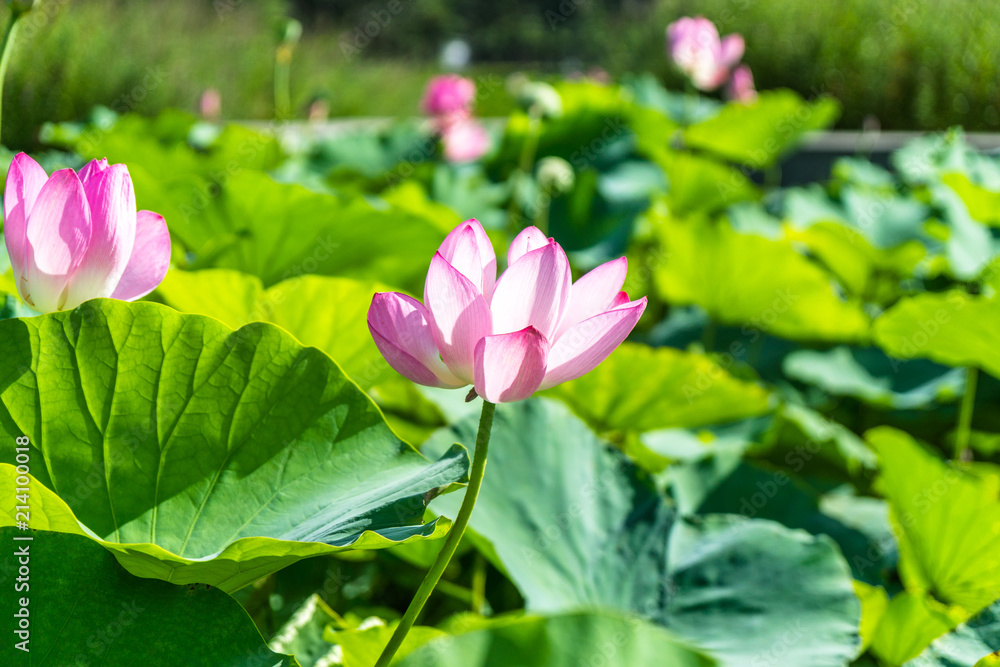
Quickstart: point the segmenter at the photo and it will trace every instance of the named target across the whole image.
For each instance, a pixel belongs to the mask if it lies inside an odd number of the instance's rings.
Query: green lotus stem
[[[971,427],[975,401],[976,388],[978,376],[978,368],[969,366],[966,370],[966,385],[960,409],[955,445],[955,461],[962,461],[967,460],[971,435]]]
[[[700,100],[700,92],[696,89],[688,78],[685,78],[684,87],[684,93],[682,109],[682,117],[680,121],[681,128],[685,129],[693,124],[693,120]]]
[[[458,514],[435,561],[422,582],[404,615],[374,667],[388,667],[439,581],[450,562],[460,543],[476,503],[484,476],[489,442],[495,409],[495,404],[484,400],[478,431],[469,482]]]
[[[531,175],[541,133],[541,118],[533,113],[529,117],[529,124],[519,157],[516,175]],[[519,231],[516,214],[517,204],[515,193],[512,192],[508,214],[511,225],[511,231],[515,233]]]
[[[548,230],[549,212],[551,204],[551,195],[547,201],[539,201],[535,218],[533,222],[534,226],[541,230],[544,234],[548,235]]]
[[[2,101],[3,85],[6,78],[6,74],[17,33],[17,29],[21,19],[26,12],[17,8],[16,6],[12,6],[10,19],[6,27],[3,37],[2,45],[0,45],[0,128],[2,128]]]
[[[472,595],[471,606],[474,613],[482,614],[485,607],[485,592],[487,571],[485,558],[478,551],[475,555],[473,574],[471,587]]]
[[[286,44],[280,44],[275,54],[274,89],[275,111],[276,120],[287,120],[291,114],[290,73],[292,54],[292,47]]]
[[[532,114],[530,117],[528,131],[520,153],[518,167],[524,173],[530,173],[531,171],[537,149],[540,136],[540,128],[541,122],[538,116]]]

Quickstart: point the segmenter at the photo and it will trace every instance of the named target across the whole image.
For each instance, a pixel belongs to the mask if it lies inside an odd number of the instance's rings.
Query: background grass
[[[293,64],[293,100],[300,116],[313,98],[326,97],[333,115],[412,115],[425,80],[439,69],[435,56],[448,38],[463,37],[473,48],[473,73],[493,91],[481,101],[481,115],[504,114],[513,103],[496,82],[516,69],[553,77],[600,66],[615,76],[650,70],[674,86],[682,84],[664,59],[663,35],[665,24],[684,14],[705,14],[725,32],[742,32],[747,38],[747,56],[760,88],[788,86],[808,96],[825,91],[843,100],[846,109],[839,126],[855,129],[870,118],[891,129],[941,129],[958,123],[974,131],[1000,128],[1000,61],[994,54],[1000,39],[1000,19],[992,4],[975,0],[843,0],[834,4],[806,0],[586,0],[486,2],[482,0],[400,0],[400,10],[358,54],[345,55],[343,46],[378,13],[385,18],[388,2],[245,0],[47,0],[32,14],[14,56],[5,93],[4,143],[13,147],[30,147],[42,121],[83,118],[96,103],[150,114],[170,105],[195,110],[201,91],[212,86],[222,92],[224,118],[269,118],[273,114],[272,79],[276,21],[287,14],[298,16],[307,27]]]

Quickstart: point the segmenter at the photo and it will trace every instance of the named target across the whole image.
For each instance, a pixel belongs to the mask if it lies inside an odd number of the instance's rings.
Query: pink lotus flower
[[[746,103],[754,102],[757,98],[757,92],[755,88],[753,75],[750,69],[747,65],[742,65],[734,70],[726,88],[726,96],[731,100]]]
[[[535,392],[582,376],[594,368],[626,339],[646,307],[646,297],[632,302],[621,288],[626,277],[627,261],[623,257],[603,264],[573,283],[569,263],[560,245],[533,226],[523,230],[509,246],[507,270],[496,279],[497,261],[491,243],[479,222],[474,219],[462,223],[447,236],[432,260],[426,279],[423,303],[399,293],[376,293],[368,313],[369,330],[383,355],[393,368],[414,382],[429,386],[455,388],[473,384],[478,395],[492,403],[517,401],[528,398]]]
[[[470,114],[476,93],[476,86],[472,80],[453,74],[447,74],[434,77],[427,85],[421,105],[422,110],[427,114],[433,116],[466,116]]]
[[[744,52],[745,46],[743,38],[736,33],[721,39],[715,25],[709,20],[703,17],[683,17],[667,27],[667,35],[669,55],[677,66],[692,82],[699,89],[705,91],[715,90],[727,80],[731,70],[740,60]]]
[[[18,291],[25,302],[37,311],[48,312],[72,309],[89,299],[101,297],[134,300],[151,292],[164,278],[170,261],[170,239],[164,219],[154,212],[137,211],[132,182],[125,164],[109,165],[106,160],[92,160],[77,173],[70,169],[55,171],[50,178],[38,163],[21,152],[13,160],[7,175],[4,197],[4,236]]]
[[[443,153],[446,160],[457,163],[474,161],[478,159],[489,150],[491,143],[489,134],[481,124],[471,118],[467,118],[447,124],[442,128],[441,135],[443,146]]]

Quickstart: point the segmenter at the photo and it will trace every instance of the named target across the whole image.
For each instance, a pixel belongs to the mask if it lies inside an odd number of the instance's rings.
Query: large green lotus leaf
[[[856,397],[872,405],[904,410],[928,407],[938,400],[950,402],[963,394],[965,387],[965,373],[960,369],[950,369],[925,360],[913,360],[902,362],[890,358],[877,348],[853,348],[839,346],[828,351],[798,350],[788,355],[783,362],[783,373],[795,380],[818,387],[831,394]]]
[[[994,297],[1000,294],[1000,257],[995,257],[984,269],[978,278],[978,281],[982,289],[983,295]]]
[[[425,218],[435,220],[445,227],[449,229],[459,225],[462,219],[455,211],[438,201],[431,198],[418,180],[404,180],[393,186],[382,191],[381,196],[383,200],[400,209]]]
[[[837,542],[856,579],[874,584],[881,582],[882,572],[894,566],[895,552],[887,546],[879,529],[884,529],[891,541],[891,531],[886,515],[885,526],[852,525],[820,510],[820,496],[800,477],[786,470],[766,468],[741,461],[740,452],[722,451],[713,456],[671,467],[668,472],[672,497],[677,501],[679,511],[685,514],[739,514],[746,517],[776,521],[787,527],[805,530],[816,535],[827,534]],[[880,548],[874,551],[871,544],[880,541]],[[854,524],[860,523],[857,516],[850,516]]]
[[[500,230],[505,228],[509,221],[506,205],[511,195],[511,186],[506,182],[497,183],[490,179],[483,165],[455,164],[440,162],[434,165],[431,180],[431,194],[438,207],[447,209],[448,213],[442,215],[431,210],[413,212],[426,217],[431,217],[440,223],[457,217],[458,221],[475,217],[488,229]],[[393,202],[392,197],[386,197],[387,201]],[[453,222],[450,227],[457,226],[458,222]]]
[[[862,606],[862,611],[860,627],[860,632],[862,640],[861,653],[867,651],[873,639],[879,624],[884,616],[889,602],[888,596],[883,586],[873,586],[860,581],[855,581],[855,589]]]
[[[303,176],[339,184],[368,181],[378,187],[393,179],[399,179],[412,175],[416,165],[435,159],[434,141],[426,124],[419,118],[399,119],[389,124],[367,125],[361,123],[348,132],[331,133],[325,136],[310,136],[307,140],[308,150],[283,163],[279,171],[284,175],[291,175],[290,165]]]
[[[282,158],[278,138],[273,132],[229,124],[212,134],[211,140],[196,146],[189,143],[198,120],[192,114],[169,108],[154,119],[132,114],[120,117],[108,128],[97,124],[75,130],[68,124],[46,128],[48,142],[70,148],[88,160],[105,158],[114,163],[125,163],[131,168],[136,164],[160,177],[168,178],[180,172],[201,174],[221,180],[239,170],[248,169],[266,170],[278,166]]]
[[[990,654],[1000,652],[1000,600],[983,610],[967,622],[960,625],[952,631],[938,638],[922,653],[916,658],[907,663],[905,667],[964,667],[977,664],[979,660]]]
[[[674,595],[667,609],[666,626],[706,648],[726,665],[746,665],[763,656],[789,665],[843,665],[859,651],[860,605],[853,588],[850,569],[832,540],[825,536],[817,537],[770,522],[729,515],[714,515],[678,523],[670,539],[670,582]]]
[[[891,171],[862,157],[842,157],[835,161],[831,170],[831,174],[835,182],[843,182],[837,184],[852,184],[872,191],[891,192],[896,188],[896,180]]]
[[[986,479],[969,474],[926,451],[906,433],[886,427],[870,430],[866,436],[878,453],[881,465],[881,489],[890,504],[894,528],[900,543],[901,560],[900,570],[908,589],[928,591],[944,601],[975,611],[993,602],[1000,587],[1000,505],[995,484]]]
[[[697,211],[714,212],[739,202],[758,200],[761,193],[744,173],[724,163],[696,154],[658,147],[646,150],[651,158],[661,166],[669,181],[669,189],[666,199],[672,211],[693,212]]]
[[[940,250],[940,242],[928,237],[923,226],[933,213],[927,204],[911,196],[902,196],[893,190],[885,191],[845,184],[839,187],[839,201],[834,201],[822,186],[816,183],[800,188],[792,188],[781,192],[781,200],[784,218],[798,229],[803,229],[818,223],[839,223],[862,235],[873,248],[880,249],[895,248],[916,240]]]
[[[805,245],[838,279],[852,295],[867,301],[885,304],[898,298],[901,281],[912,276],[918,264],[928,254],[925,246],[917,240],[911,240],[900,245],[886,249],[875,247],[859,232],[843,224],[832,222],[819,222],[801,230],[791,227],[787,228],[787,238]]]
[[[1000,348],[997,344],[997,333],[1000,329],[1000,299],[970,296],[962,291],[955,290],[944,293],[923,293],[902,300],[874,321],[873,336],[876,343],[891,356],[901,359],[926,358],[950,366],[981,368],[1000,378]]]
[[[665,465],[654,472],[660,472],[670,463],[694,462],[721,453],[731,453],[741,455],[754,445],[767,431],[772,421],[769,415],[701,428],[684,429],[680,428],[656,430],[641,434],[640,443],[653,454],[666,460]]]
[[[421,283],[429,261],[448,230],[434,220],[421,217],[379,201],[356,196],[341,196],[313,192],[299,185],[279,183],[262,172],[243,170],[232,175],[215,196],[195,200],[190,210],[177,210],[174,218],[166,217],[174,239],[194,256],[193,264],[199,268],[231,268],[256,275],[268,286],[288,278],[308,273],[385,280],[407,287]],[[183,183],[180,175],[175,183],[146,182],[150,191],[164,190],[164,197],[192,201],[191,183]],[[143,192],[137,179],[136,192]]]
[[[390,287],[374,282],[336,277],[309,275],[288,279],[265,290],[259,278],[228,269],[211,269],[189,272],[171,270],[157,292],[165,302],[180,311],[215,317],[234,329],[255,321],[270,322],[283,328],[305,345],[317,347],[335,359],[364,390],[391,376],[393,372],[376,347],[367,326],[366,314],[375,292],[391,291]]]
[[[901,665],[919,654],[934,640],[951,629],[963,619],[954,617],[954,613],[945,605],[925,595],[902,591],[889,600],[875,630],[870,651],[888,665]]]
[[[537,156],[557,155],[577,165],[589,163],[605,151],[610,143],[626,140],[631,131],[622,116],[627,110],[628,96],[617,86],[605,86],[591,82],[574,82],[564,81],[555,86],[561,100],[562,114],[537,123],[525,112],[517,111],[508,118],[502,143],[494,160],[497,165],[514,165],[518,163],[525,141],[536,132],[538,139]]]
[[[382,623],[374,624],[366,623],[364,629],[351,629],[335,631],[332,627],[326,629],[324,635],[327,645],[336,644],[340,653],[342,667],[370,667],[374,665],[389,641],[398,623],[386,624]],[[411,628],[396,654],[396,662],[432,639],[447,635],[446,631],[433,627],[417,625]]]
[[[271,652],[246,612],[224,592],[201,585],[179,585],[135,577],[126,572],[104,548],[83,536],[40,531],[26,532],[7,527],[0,529],[0,536],[6,546],[0,560],[4,572],[15,572],[24,561],[14,554],[17,548],[28,548],[29,587],[20,594],[5,592],[6,611],[0,624],[5,638],[0,651],[0,662],[7,667],[63,667],[71,665],[182,665],[189,667],[296,667],[300,664],[292,657]],[[15,649],[17,620],[14,616],[16,600],[22,595],[29,600],[30,653]],[[13,541],[26,536],[33,538],[29,541]],[[13,589],[12,578],[5,583]]]
[[[945,133],[930,134],[910,141],[891,156],[892,167],[909,184],[933,184],[950,174],[961,173],[970,177],[974,182],[981,183],[994,190],[1000,190],[1000,165],[993,156],[982,153],[968,144],[961,129],[952,129]]]
[[[833,98],[823,97],[811,103],[789,90],[762,91],[755,102],[747,104],[740,103],[728,104],[715,116],[690,126],[684,130],[683,137],[687,146],[711,152],[724,158],[757,168],[769,167],[800,141],[804,134],[830,126],[839,116],[839,104]]]
[[[718,663],[660,628],[636,618],[623,616],[609,611],[581,611],[573,613],[541,617],[531,616],[509,619],[499,619],[482,628],[461,634],[433,639],[398,662],[398,667],[578,667],[582,665],[668,665],[672,667],[709,667]]]
[[[971,181],[967,174],[960,173],[954,173],[943,176],[942,180],[944,184],[952,188],[965,203],[969,213],[973,219],[992,226],[1000,226],[1000,192],[996,192]]]
[[[626,159],[600,169],[590,167],[576,174],[574,189],[564,195],[553,198],[548,214],[549,233],[558,239],[567,251],[577,251],[594,247],[600,253],[593,261],[608,259],[625,252],[634,220],[648,208],[652,196],[665,190],[666,182],[663,172],[657,165],[645,160]],[[540,191],[536,197],[546,195]]]
[[[319,350],[304,347],[272,324],[252,324],[235,332],[214,319],[179,313],[158,304],[93,300],[73,311],[0,323],[0,427],[2,460],[14,461],[15,436],[27,435],[31,442],[31,471],[40,484],[55,492],[50,499],[113,549],[130,572],[181,582],[201,582],[233,590],[301,558],[348,548],[382,548],[410,538],[437,536],[445,527],[422,523],[426,494],[464,479],[468,456],[455,448],[438,462],[429,462],[390,432],[376,406]],[[0,501],[7,511],[12,498]]]
[[[784,656],[788,664],[841,665],[856,653],[859,609],[848,566],[830,539],[791,530],[772,522],[735,516],[712,516],[678,520],[671,505],[642,479],[625,457],[608,446],[562,405],[543,398],[497,407],[487,473],[471,524],[476,533],[490,542],[501,565],[524,596],[528,610],[547,613],[597,606],[635,613],[674,630],[678,635],[709,650],[723,665],[748,665],[752,657],[772,650],[791,629],[802,634]],[[445,449],[448,441],[470,442],[475,437],[476,419],[467,419],[433,436],[425,447],[431,452]],[[454,499],[442,497],[431,506],[449,516],[456,510]]]
[[[671,348],[654,348],[644,345],[624,343],[594,370],[580,378],[553,388],[546,394],[564,401],[598,431],[633,431],[642,432],[675,427],[693,427],[726,422],[760,415],[769,411],[771,404],[769,393],[761,386],[735,378],[708,357]]]
[[[663,245],[666,258],[654,271],[655,284],[668,300],[677,304],[698,304],[719,322],[742,326],[749,333],[757,329],[795,340],[856,341],[866,337],[870,321],[858,302],[845,300],[837,293],[832,277],[819,266],[797,252],[788,241],[775,241],[753,235],[736,233],[725,220],[711,221],[696,217],[683,220],[654,209],[649,216]]]
[[[788,400],[780,408],[768,431],[758,439],[754,454],[780,468],[789,468],[796,474],[823,480],[827,483],[850,482],[858,475],[876,469],[877,457],[867,444],[851,430],[838,422],[804,405]]]
[[[948,261],[949,274],[961,281],[971,281],[984,269],[997,252],[997,246],[989,228],[971,216],[965,203],[955,191],[942,184],[932,184],[927,191],[931,202],[937,210],[938,216],[924,225],[927,232],[945,240],[944,253]]]
[[[175,247],[174,259],[185,266],[233,268],[259,276],[268,286],[286,278],[309,273],[383,279],[414,287],[451,223],[393,207],[380,200],[313,192],[294,184],[279,183],[260,170],[274,168],[280,157],[274,136],[230,124],[204,149],[197,150],[183,142],[195,121],[185,114],[167,114],[153,120],[125,116],[109,129],[94,129],[62,142],[88,157],[107,157],[114,162],[127,162],[132,177],[138,206],[165,216]]]
[[[630,109],[633,127],[635,123],[634,118],[636,112],[654,111],[663,117],[671,130],[679,128],[679,123],[696,122],[714,116],[724,105],[717,100],[700,94],[677,92],[667,89],[654,74],[648,72],[635,76],[626,74],[623,78],[624,86],[631,92],[635,105]],[[668,136],[668,132],[661,131],[653,136],[661,142]]]

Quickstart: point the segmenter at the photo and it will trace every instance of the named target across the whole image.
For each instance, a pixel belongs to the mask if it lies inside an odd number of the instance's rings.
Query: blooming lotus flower
[[[467,118],[444,125],[441,134],[443,146],[443,153],[446,160],[457,163],[474,161],[478,159],[489,150],[491,143],[489,134],[481,124],[471,118]]]
[[[447,74],[434,77],[428,84],[420,106],[425,113],[432,116],[466,116],[470,113],[476,94],[476,86],[472,80],[453,74]]]
[[[368,313],[369,330],[383,355],[393,368],[414,382],[429,386],[455,388],[473,384],[478,395],[492,403],[520,401],[535,392],[581,376],[593,369],[626,339],[645,309],[646,297],[633,301],[621,289],[626,276],[626,258],[605,262],[573,283],[568,259],[560,245],[533,226],[524,230],[513,240],[507,254],[508,268],[497,280],[497,261],[489,239],[478,221],[472,219],[461,224],[448,235],[431,261],[426,279],[423,303],[400,293],[376,293]]]
[[[164,279],[170,260],[170,237],[163,217],[150,211],[137,211],[131,178],[124,164],[109,165],[106,160],[92,160],[77,173],[70,169],[57,170],[49,177],[38,163],[21,152],[13,160],[7,175],[4,197],[4,236],[18,291],[25,302],[37,311],[48,312],[72,309],[89,299],[100,297],[133,300],[150,293]]]
[[[711,21],[703,17],[684,17],[667,26],[667,35],[669,55],[677,66],[692,82],[699,90],[708,91],[717,89],[729,78],[730,72],[742,57],[745,47],[743,38],[737,34],[728,35],[721,40],[716,27]]]
[[[757,92],[755,88],[753,75],[749,67],[745,65],[741,65],[733,71],[732,75],[726,89],[727,97],[732,100],[745,103],[750,103],[757,99]]]

